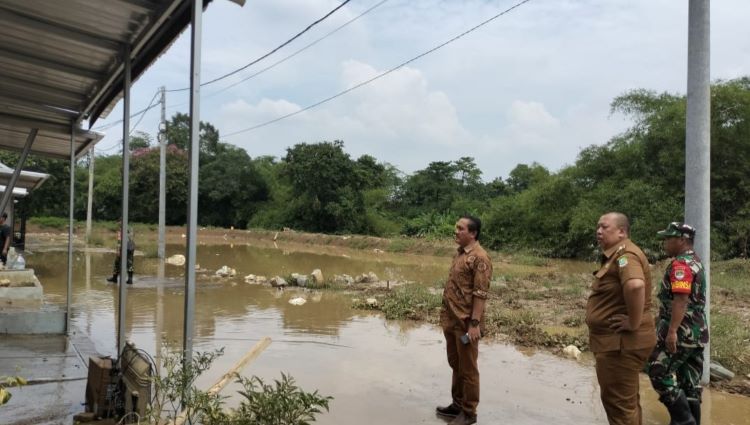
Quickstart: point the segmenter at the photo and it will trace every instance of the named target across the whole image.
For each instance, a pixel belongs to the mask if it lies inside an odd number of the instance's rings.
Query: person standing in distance
[[[10,227],[7,223],[8,214],[4,211],[0,216],[0,245],[1,249],[0,256],[0,260],[4,266],[7,261],[7,256],[9,251],[12,235],[12,231]]]
[[[662,279],[658,294],[660,305],[657,323],[657,344],[648,361],[648,372],[653,388],[660,395],[659,399],[668,409],[671,419],[670,425],[699,425],[701,418],[701,398],[702,390],[700,383],[704,360],[703,356],[704,346],[708,343],[709,335],[705,313],[706,291],[704,266],[692,248],[696,229],[684,223],[674,222],[669,224],[665,230],[658,232],[658,236],[664,239],[663,244],[666,254],[672,258]]]
[[[654,320],[651,314],[651,282],[650,267],[643,251],[629,239],[630,224],[627,216],[616,211],[602,215],[597,224],[596,237],[602,251],[599,269],[594,272],[594,280],[587,305],[586,320],[589,330],[590,348],[595,357],[597,379],[600,387],[602,403],[610,425],[642,425],[642,415],[639,397],[639,373],[643,368],[656,343]]]
[[[452,383],[451,387],[452,403],[444,407],[436,407],[437,415],[455,418],[449,424],[454,425],[476,424],[480,385],[478,365],[478,346],[484,324],[484,313],[492,272],[492,263],[487,253],[479,244],[481,229],[481,219],[467,215],[460,218],[455,225],[455,240],[458,248],[453,260],[443,294],[443,305],[440,317],[445,338],[448,362],[452,370]]]
[[[127,255],[126,259],[127,275],[127,284],[131,285],[133,284],[134,262],[134,256],[135,244],[133,240],[133,229],[128,225],[126,247]],[[113,275],[105,280],[116,283],[118,282],[118,277],[121,273],[120,266],[121,268],[121,248],[123,241],[122,235],[121,233],[122,219],[118,219],[117,238],[117,249],[115,259],[113,266]]]

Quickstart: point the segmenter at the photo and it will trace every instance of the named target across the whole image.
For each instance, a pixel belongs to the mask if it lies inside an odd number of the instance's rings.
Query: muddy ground
[[[524,255],[493,252],[494,274],[487,314],[487,337],[527,347],[538,347],[560,355],[566,345],[575,345],[586,352],[588,337],[584,314],[594,263],[553,260]],[[712,358],[736,373],[734,381],[712,384],[728,392],[750,395],[750,263],[747,259],[712,263]],[[411,261],[421,261],[421,257],[430,262],[445,262],[446,273],[454,247],[453,242],[408,238],[385,238],[314,234],[292,231],[274,231],[201,228],[197,234],[200,245],[224,245],[252,243],[257,246],[273,247],[277,242],[301,252],[322,252],[345,256],[375,256],[382,252],[401,253]],[[382,310],[387,318],[416,320],[437,323],[442,282],[438,279],[391,290],[377,289],[365,286],[355,287],[331,284],[323,285],[321,289],[352,291],[360,289],[352,296],[355,308]],[[137,247],[145,256],[156,257],[156,225],[135,225]],[[68,236],[59,229],[39,228],[31,224],[29,237],[35,245],[58,244]],[[90,240],[90,246],[114,247],[115,224],[96,225]],[[185,229],[181,227],[167,227],[167,243],[176,244],[185,243]],[[652,275],[660,276],[664,264],[656,264]],[[378,299],[376,306],[361,301],[369,297]],[[84,234],[83,228],[75,230],[79,236]],[[76,243],[83,244],[82,236]]]

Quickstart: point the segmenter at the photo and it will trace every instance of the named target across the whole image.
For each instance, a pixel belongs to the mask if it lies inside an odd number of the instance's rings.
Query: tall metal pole
[[[161,120],[159,128],[160,162],[159,185],[159,206],[158,229],[158,256],[161,260],[165,258],[165,219],[166,197],[166,123],[165,94],[165,88],[163,85],[160,90],[161,92]]]
[[[91,238],[92,226],[93,193],[94,173],[95,149],[93,145],[89,151],[89,173],[88,186],[87,209],[86,234],[86,243],[88,244]]]
[[[69,221],[68,244],[67,273],[66,298],[66,320],[65,327],[67,336],[71,335],[72,294],[73,266],[73,240],[74,218],[74,200],[75,166],[75,132],[77,125],[77,122],[71,125],[70,140],[70,171],[69,194]]]
[[[118,358],[124,347],[126,342],[125,335],[126,323],[126,280],[123,275],[127,273],[127,259],[129,202],[129,164],[130,150],[129,146],[130,120],[130,104],[131,70],[130,45],[126,44],[124,48],[124,75],[123,98],[123,119],[122,184],[122,214],[120,250],[119,300],[117,345],[118,353]]]
[[[705,267],[706,287],[706,315],[710,327],[710,139],[710,0],[690,0],[689,7],[688,59],[687,90],[685,192],[685,221],[697,228],[695,248]],[[710,344],[704,348],[704,362],[702,382],[708,384],[710,376]]]
[[[185,271],[185,299],[183,345],[183,364],[190,362],[192,357],[193,336],[194,330],[195,286],[195,271],[197,236],[197,212],[199,168],[199,128],[200,118],[199,114],[200,86],[201,45],[202,23],[202,0],[193,0],[191,36],[191,70],[190,93],[189,186],[189,197],[187,217],[187,239]]]

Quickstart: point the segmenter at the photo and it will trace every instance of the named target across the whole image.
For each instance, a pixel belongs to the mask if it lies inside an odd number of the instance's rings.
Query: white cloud
[[[258,130],[229,139],[252,154],[284,155],[285,148],[296,143],[343,139],[353,157],[367,152],[408,172],[423,168],[431,161],[474,156],[487,179],[506,174],[518,163],[538,162],[553,170],[574,161],[581,147],[604,143],[627,126],[622,116],[609,117],[609,104],[613,98],[633,88],[684,93],[686,84],[687,26],[687,3],[670,0],[535,0],[501,17],[469,35],[373,83],[319,107]],[[514,4],[514,0],[390,0],[333,36],[270,71],[217,96],[201,100],[201,118],[216,124],[223,135],[300,109],[373,76],[444,41]],[[341,0],[255,0],[240,8],[229,2],[213,2],[204,14],[203,71],[204,81],[258,57],[339,4]],[[750,74],[750,45],[744,18],[750,14],[750,1],[726,0],[712,4],[712,77],[727,79]],[[188,81],[189,46],[186,33],[137,83],[133,93],[133,110],[145,107],[157,86],[184,87]],[[372,1],[351,3],[262,64],[267,65],[332,30],[376,3]],[[139,130],[156,131],[157,107],[144,118]],[[123,133],[116,127],[109,130],[102,147],[109,147]],[[168,105],[187,101],[186,93],[169,93]],[[205,95],[225,86],[220,83],[204,88]],[[109,120],[121,118],[118,107]],[[238,78],[259,69],[251,68]]]
[[[459,158],[453,152],[471,145],[471,135],[460,123],[455,108],[445,93],[430,89],[428,82],[419,70],[404,67],[372,84],[322,106],[261,129],[229,138],[230,142],[235,143],[244,148],[252,155],[281,154],[283,148],[300,142],[340,139],[345,141],[347,149],[356,156],[367,153],[400,166],[409,171],[424,167],[433,154],[444,155],[447,160]],[[254,104],[237,100],[221,107],[220,120],[225,133],[253,126],[299,110],[301,106],[284,99],[271,100],[265,98]],[[353,60],[348,60],[341,64],[340,88],[349,88],[382,72],[369,65]],[[414,152],[408,157],[404,158],[403,151]]]

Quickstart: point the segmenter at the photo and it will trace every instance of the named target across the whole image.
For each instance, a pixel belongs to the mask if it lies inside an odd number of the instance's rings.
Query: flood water
[[[321,249],[317,252],[298,252],[293,247],[263,248],[244,245],[198,246],[198,264],[211,273],[197,275],[194,351],[206,351],[225,346],[225,353],[198,383],[207,389],[262,337],[270,336],[273,342],[242,374],[256,375],[268,380],[280,377],[281,371],[292,375],[303,389],[333,396],[330,413],[319,416],[318,424],[445,424],[433,414],[435,405],[450,402],[450,372],[445,358],[443,334],[435,326],[386,321],[379,315],[350,309],[352,295],[334,292],[311,293],[293,289],[280,292],[273,288],[244,284],[243,275],[285,275],[295,272],[307,274],[319,267],[326,276],[374,272],[382,279],[407,280],[431,284],[447,275],[448,261],[442,258]],[[607,422],[598,399],[598,389],[591,364],[577,362],[538,352],[520,351],[509,345],[486,342],[480,348],[481,394],[479,424],[601,424]],[[136,283],[127,289],[127,338],[154,355],[165,341],[175,351],[182,346],[184,268],[166,265],[161,279],[158,260],[135,257]],[[114,253],[74,253],[73,328],[88,335],[100,353],[115,355],[117,287],[104,281],[111,272]],[[67,254],[60,251],[38,252],[27,255],[27,267],[33,268],[44,287],[47,302],[64,304]],[[704,394],[704,425],[750,425],[750,399],[706,390]],[[667,412],[657,400],[647,380],[642,381],[645,424],[668,424]],[[238,270],[235,278],[218,279],[211,277],[215,270],[225,265]],[[301,306],[292,306],[287,300],[300,295],[309,301]],[[168,246],[167,255],[185,252],[181,246]],[[229,385],[222,393],[230,396],[237,389]]]

